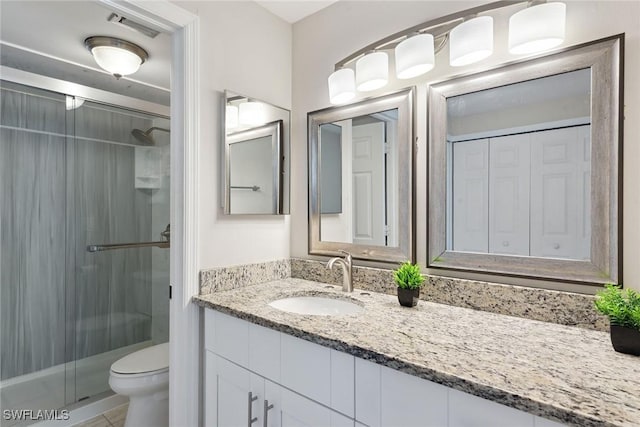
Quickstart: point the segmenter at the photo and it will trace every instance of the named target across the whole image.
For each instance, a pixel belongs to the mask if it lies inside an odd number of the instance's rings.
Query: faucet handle
[[[351,263],[352,261],[352,254],[347,251],[341,250],[337,250],[341,253],[345,255],[345,258],[347,262]]]

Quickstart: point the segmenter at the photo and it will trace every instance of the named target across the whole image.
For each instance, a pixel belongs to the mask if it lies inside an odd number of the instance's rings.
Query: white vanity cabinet
[[[389,368],[212,310],[205,308],[205,427],[245,426],[264,427],[348,427],[430,426],[439,427],[562,427],[560,424]]]
[[[297,427],[302,426],[353,427],[353,357],[318,345],[211,310],[205,310],[205,426]],[[346,414],[338,412],[338,408],[346,408]],[[351,381],[347,378],[350,365]],[[344,380],[348,385],[343,388]],[[340,389],[332,390],[332,386]],[[332,395],[335,401],[332,405]]]

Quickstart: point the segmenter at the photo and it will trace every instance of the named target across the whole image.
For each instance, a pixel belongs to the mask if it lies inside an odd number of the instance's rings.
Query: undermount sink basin
[[[279,310],[291,313],[310,315],[322,315],[326,316],[337,315],[355,314],[363,311],[365,309],[357,304],[352,302],[339,299],[317,296],[299,296],[280,299],[269,303],[270,306]]]

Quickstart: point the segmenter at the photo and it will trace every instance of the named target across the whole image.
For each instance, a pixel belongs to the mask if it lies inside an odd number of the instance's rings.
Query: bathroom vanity
[[[205,425],[413,426],[456,426],[634,426],[640,419],[640,366],[637,358],[613,352],[607,333],[421,301],[415,309],[401,308],[394,296],[356,289],[352,294],[343,293],[339,287],[301,279],[289,278],[231,290],[202,295],[194,300],[204,308]],[[345,299],[365,309],[355,315],[313,316],[288,313],[269,306],[271,301],[294,296],[317,296]]]

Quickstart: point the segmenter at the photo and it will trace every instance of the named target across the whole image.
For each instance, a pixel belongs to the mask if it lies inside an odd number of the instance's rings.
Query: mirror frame
[[[342,250],[351,253],[354,258],[360,259],[394,263],[415,259],[414,234],[414,204],[413,200],[414,190],[414,159],[413,152],[415,144],[413,115],[414,109],[415,89],[413,87],[383,96],[368,99],[349,105],[329,108],[308,113],[308,119],[309,211],[308,250],[309,254],[334,256]],[[398,185],[399,189],[398,200],[400,229],[397,247],[391,247],[355,244],[351,243],[326,241],[321,241],[321,221],[319,161],[319,135],[320,125],[348,119],[398,108]]]
[[[281,213],[283,209],[283,181],[281,177],[283,169],[281,163],[283,160],[283,120],[279,120],[257,127],[225,135],[225,178],[224,195],[225,199],[224,210],[225,214],[236,214],[231,211],[231,158],[230,151],[233,144],[240,143],[258,138],[267,137],[271,138],[272,160],[272,177],[273,189],[272,208],[273,212],[269,213],[260,213],[265,215]],[[239,213],[242,215],[250,215],[253,213]]]
[[[219,147],[221,168],[220,177],[220,204],[225,215],[290,215],[290,178],[291,122],[291,111],[287,109],[262,100],[257,98],[251,97],[227,89],[222,93],[221,102],[221,143]],[[274,185],[274,198],[275,208],[273,213],[232,213],[230,207],[230,178],[229,139],[233,135],[245,134],[249,138],[255,138],[268,135],[268,133],[249,135],[254,130],[262,132],[266,129],[272,129],[271,126],[276,125],[281,122],[277,129],[273,129],[273,133],[277,132],[278,146],[278,161],[273,157],[273,172],[275,176]],[[286,113],[286,119],[275,120],[259,126],[227,134],[226,121],[226,108],[228,101],[233,98],[244,98],[248,100],[260,102],[270,107],[279,109]],[[232,142],[239,142],[237,139]]]
[[[549,55],[519,62],[476,74],[447,81],[430,86],[428,96],[428,232],[427,268],[455,270],[595,285],[620,282],[622,277],[622,245],[619,240],[622,230],[622,155],[623,57],[624,35],[622,34],[568,48]],[[446,172],[447,98],[585,68],[591,68],[591,248],[589,261],[458,252],[446,249]]]

